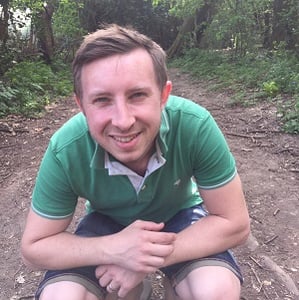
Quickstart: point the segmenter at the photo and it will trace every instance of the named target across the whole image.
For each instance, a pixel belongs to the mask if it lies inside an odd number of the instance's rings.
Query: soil
[[[234,249],[245,279],[242,289],[242,300],[257,299],[299,299],[299,209],[299,136],[282,133],[277,112],[273,104],[266,101],[250,107],[234,106],[228,93],[217,93],[209,91],[209,83],[196,81],[187,74],[175,69],[170,69],[170,77],[174,84],[174,94],[192,99],[210,110],[224,133],[238,164],[238,169],[242,180],[250,214],[252,234],[247,243]],[[41,118],[28,118],[16,116],[10,116],[0,120],[0,168],[1,201],[0,205],[2,229],[0,235],[1,246],[0,287],[0,299],[33,299],[34,292],[43,273],[39,271],[31,271],[23,265],[19,251],[20,240],[29,206],[31,194],[39,164],[51,136],[66,120],[78,111],[71,97],[67,99],[60,99],[46,108],[46,112]],[[161,279],[164,274],[157,273],[151,277],[154,288],[153,299],[163,299],[163,287]],[[76,213],[75,223],[82,211],[80,206]]]

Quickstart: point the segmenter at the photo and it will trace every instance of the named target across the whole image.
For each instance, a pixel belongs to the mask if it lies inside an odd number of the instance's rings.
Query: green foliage
[[[10,106],[11,104],[14,100],[17,95],[18,91],[8,86],[5,86],[1,80],[0,82],[0,100],[1,98],[0,105],[0,116],[2,115],[6,112],[10,110]]]
[[[276,104],[283,116],[282,120],[284,124],[283,129],[288,132],[293,133],[298,133],[299,121],[299,61],[296,56],[286,52],[263,53],[251,55],[236,59],[231,51],[210,51],[195,49],[187,51],[184,56],[171,62],[172,66],[179,67],[189,72],[198,78],[209,80],[209,87],[213,89],[225,89],[231,91],[234,103],[239,103],[245,105],[251,105],[259,101],[271,100]],[[278,99],[285,96],[287,94],[288,101],[281,105]]]
[[[33,114],[42,111],[45,105],[47,105],[51,100],[58,96],[65,96],[70,94],[72,90],[72,85],[70,79],[69,72],[66,71],[54,73],[50,67],[50,66],[40,62],[25,61],[16,65],[5,73],[3,79],[5,83],[1,82],[0,85],[0,115],[12,113]]]
[[[260,32],[261,28],[259,22],[259,15],[265,12],[269,4],[268,1],[235,1],[225,0],[218,3],[217,10],[210,25],[207,29],[205,35],[205,42],[207,46],[220,49],[227,48],[234,49],[234,54],[237,56],[244,56],[248,51],[252,51],[260,42],[261,37]]]
[[[78,38],[78,36],[83,36],[84,32],[80,26],[79,10],[84,6],[78,1],[68,1],[64,0],[59,2],[59,6],[55,13],[53,17],[53,28],[56,37],[65,38]],[[69,20],[66,22],[66,18]]]
[[[279,90],[279,89],[277,85],[274,81],[270,81],[272,82],[264,82],[263,84],[263,88],[267,95],[271,96],[272,97],[276,96],[278,94]]]
[[[7,48],[1,47],[0,52],[0,77],[13,65],[12,62],[14,59],[14,58],[11,51],[7,51]]]
[[[11,2],[11,7],[15,9],[24,9],[24,10],[28,8],[32,11],[30,12],[35,12],[39,10],[43,7],[44,3],[43,1],[37,0],[14,0],[12,1]]]
[[[280,92],[291,94],[299,94],[299,62],[298,57],[289,52],[284,50],[285,51],[278,51],[274,52],[273,56],[268,59],[268,64],[267,81],[274,81],[279,88]]]
[[[283,126],[284,131],[288,133],[295,133],[299,134],[299,96],[297,96],[296,99],[290,100],[280,106],[279,110],[282,116]]]
[[[82,27],[80,23],[80,19],[79,12],[83,5],[79,1],[65,0],[61,0],[57,9],[54,14],[53,19],[53,29],[54,35],[56,42],[56,56],[63,58],[66,62],[69,57],[72,59],[72,54],[77,46],[78,40],[81,40],[82,36],[87,33]]]
[[[153,4],[153,5],[157,5],[165,3],[170,5],[170,13],[178,17],[184,18],[185,17],[195,14],[196,10],[198,9],[206,3],[204,2],[210,2],[212,1],[194,0],[170,0],[172,1],[166,0],[152,0]]]
[[[155,6],[154,7],[151,0],[100,0],[90,0],[84,2],[83,8],[79,10],[81,27],[88,32],[93,32],[102,24],[116,23],[123,26],[132,26],[141,32],[152,38],[157,42],[165,49],[169,48],[176,36],[178,23],[179,25],[181,21],[169,13],[170,2],[166,1]]]

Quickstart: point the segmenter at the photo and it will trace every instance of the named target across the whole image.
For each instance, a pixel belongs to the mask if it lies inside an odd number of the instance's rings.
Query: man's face
[[[152,154],[154,150],[155,140],[159,130],[161,118],[161,112],[167,101],[171,88],[171,84],[169,81],[161,92],[157,84],[152,61],[148,53],[142,49],[137,49],[127,54],[121,55],[114,55],[110,57],[94,61],[84,66],[81,73],[82,95],[82,99],[77,99],[78,104],[86,117],[90,132],[92,136],[103,148],[117,159],[133,170],[140,173],[144,172],[149,158]]]

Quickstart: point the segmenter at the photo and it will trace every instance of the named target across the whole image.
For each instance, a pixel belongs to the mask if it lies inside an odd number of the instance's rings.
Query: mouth
[[[133,135],[127,136],[112,136],[113,139],[118,142],[123,143],[128,143],[135,139],[140,133],[138,133]]]

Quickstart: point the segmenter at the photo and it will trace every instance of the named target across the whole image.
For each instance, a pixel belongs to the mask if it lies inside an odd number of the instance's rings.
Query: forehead
[[[136,49],[128,53],[122,54],[115,54],[108,57],[96,59],[86,64],[82,68],[81,78],[84,82],[84,78],[88,77],[89,79],[94,76],[101,76],[103,81],[108,77],[118,76],[120,73],[123,76],[132,78],[137,76],[141,76],[140,80],[145,77],[155,77],[155,70],[153,62],[151,57],[147,51],[143,49]]]
[[[151,57],[145,49],[137,49],[128,53],[112,55],[108,57],[95,60],[85,65],[82,69],[81,77],[82,89],[84,91],[84,95],[88,91],[94,90],[109,89],[119,90],[122,88],[131,88],[138,85],[149,86],[158,86]]]
[[[126,66],[135,64],[144,66],[145,64],[151,67],[153,67],[153,62],[152,58],[148,52],[144,49],[142,48],[138,48],[133,50],[126,53],[118,53],[103,57],[97,58],[83,65],[82,69],[83,69],[95,63],[104,65],[106,64],[110,65],[110,67],[117,65],[121,66],[122,65]]]

